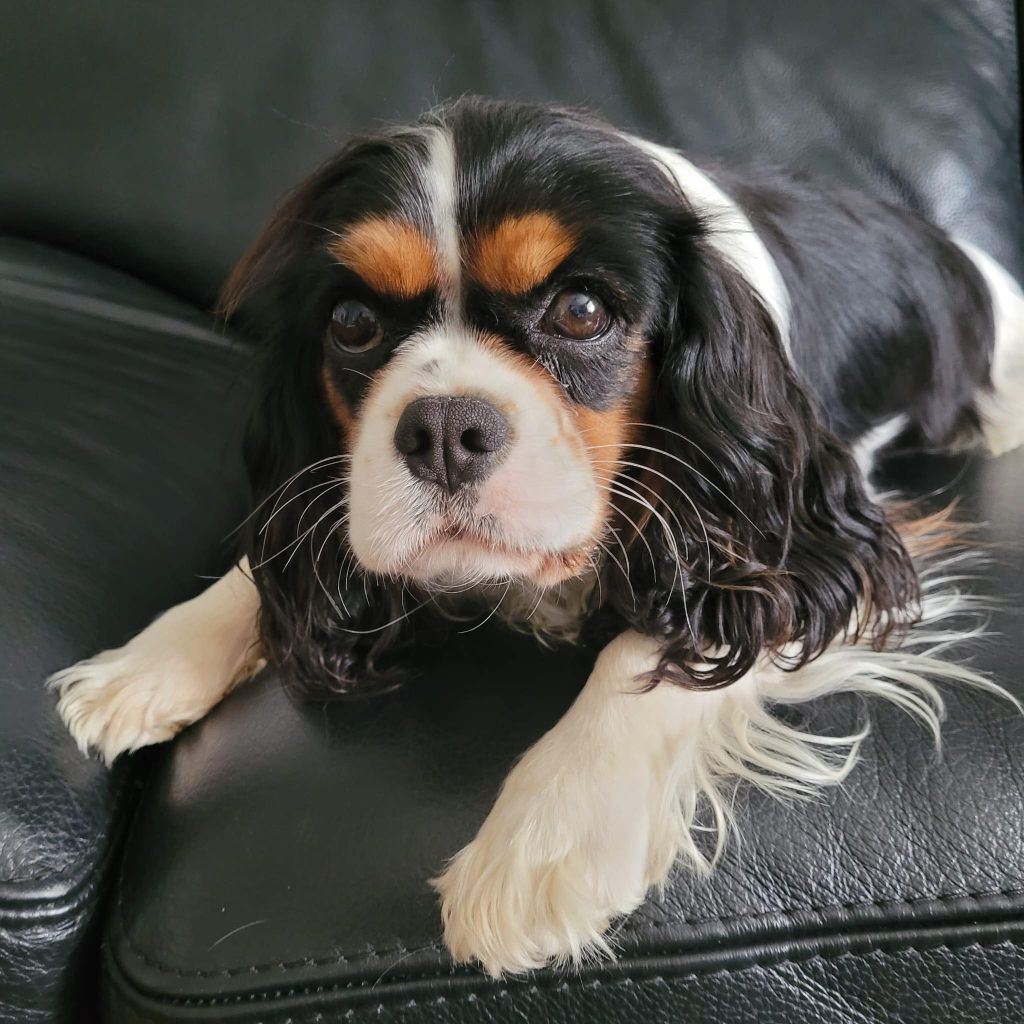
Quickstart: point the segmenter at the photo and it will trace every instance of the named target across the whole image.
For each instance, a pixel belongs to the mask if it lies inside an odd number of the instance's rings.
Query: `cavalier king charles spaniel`
[[[903,209],[801,176],[702,165],[575,110],[467,98],[428,113],[417,123],[353,140],[289,195],[226,282],[220,308],[230,329],[255,341],[261,369],[245,450],[253,500],[241,562],[200,596],[169,611],[127,644],[57,674],[60,713],[80,746],[107,759],[171,737],[268,662],[291,689],[315,699],[392,687],[401,673],[403,644],[426,614],[462,614],[470,602],[542,637],[602,643],[592,674],[570,711],[514,766],[479,834],[435,878],[447,944],[455,960],[476,960],[495,976],[609,951],[608,923],[635,908],[678,860],[707,870],[731,828],[728,787],[742,779],[780,794],[806,793],[848,774],[863,736],[813,736],[778,718],[772,709],[845,690],[886,697],[937,730],[942,708],[936,680],[1000,689],[977,672],[939,656],[952,640],[972,632],[956,623],[968,602],[941,566],[956,528],[942,514],[919,518],[874,493],[866,478],[876,451],[895,442],[933,449],[977,443],[996,454],[1024,441],[1024,294],[995,260]],[[697,837],[711,823],[718,843]]]

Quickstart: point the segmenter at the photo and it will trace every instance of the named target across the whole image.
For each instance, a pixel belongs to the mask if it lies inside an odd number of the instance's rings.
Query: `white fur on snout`
[[[377,379],[362,410],[352,449],[349,531],[353,552],[366,569],[424,579],[447,576],[489,579],[532,575],[547,556],[577,549],[595,535],[601,514],[601,495],[590,463],[573,424],[571,412],[512,359],[499,354],[470,329],[446,324],[408,340]],[[458,523],[495,542],[492,550],[470,541],[434,541],[447,523],[442,492],[411,474],[393,441],[399,417],[411,400],[431,396],[474,396],[491,402],[508,418],[511,429],[506,449],[492,473],[457,503],[470,511],[469,520]]]

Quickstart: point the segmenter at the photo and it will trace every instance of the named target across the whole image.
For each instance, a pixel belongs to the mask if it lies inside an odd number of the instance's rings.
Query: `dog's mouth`
[[[416,578],[473,575],[476,571],[484,578],[527,578],[538,585],[549,586],[580,574],[592,561],[592,544],[584,544],[570,550],[556,551],[508,541],[484,524],[476,525],[448,518],[444,520],[407,563],[406,572]]]
[[[459,545],[469,550],[476,549],[487,555],[503,557],[511,559],[527,559],[538,556],[542,551],[527,546],[510,543],[485,525],[478,526],[448,519],[441,524],[435,534],[423,545],[423,550],[445,545]]]
[[[516,549],[485,531],[466,524],[454,522],[448,522],[441,526],[433,542],[460,541],[475,544],[488,550],[499,553],[513,553]]]

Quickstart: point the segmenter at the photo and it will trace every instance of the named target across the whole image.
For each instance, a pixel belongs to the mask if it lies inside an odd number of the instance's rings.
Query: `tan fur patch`
[[[956,513],[959,502],[956,498],[948,505],[934,512],[923,515],[916,511],[912,503],[895,501],[887,504],[886,511],[907,550],[913,558],[927,558],[943,553],[965,548],[969,539],[973,548],[980,549],[987,546],[976,538],[971,538],[972,526],[956,519]]]
[[[571,253],[575,245],[575,236],[550,213],[537,212],[508,218],[491,231],[476,239],[470,247],[468,265],[471,276],[486,288],[503,294],[522,294],[542,283]]]
[[[643,463],[647,460],[644,450],[629,450],[629,444],[644,434],[642,424],[649,421],[649,410],[653,380],[653,371],[649,360],[639,355],[634,367],[635,379],[632,391],[621,405],[601,413],[587,409],[577,411],[577,424],[597,479],[608,503],[603,522],[610,521],[615,528],[627,524],[627,535],[635,535],[635,529],[644,529],[652,513],[639,504],[620,496],[620,501],[631,507],[624,513],[615,503],[610,492],[613,481],[626,467],[623,461]],[[641,471],[639,490],[643,499],[657,503],[657,497],[650,492],[657,492],[661,478]]]
[[[333,238],[327,247],[330,254],[358,275],[363,281],[377,292],[399,298],[412,298],[440,284],[437,255],[433,242],[416,227],[403,221],[372,216],[346,229],[341,238]]]
[[[335,421],[341,429],[346,442],[351,442],[355,429],[355,420],[351,408],[338,391],[331,377],[328,368],[324,367],[322,371],[322,380],[329,407]]]

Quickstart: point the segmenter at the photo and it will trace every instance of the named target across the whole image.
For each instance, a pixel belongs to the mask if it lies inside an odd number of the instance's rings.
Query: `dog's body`
[[[763,179],[700,170],[681,156],[573,112],[468,99],[426,116],[418,125],[354,143],[292,195],[229,280],[223,299],[228,320],[263,343],[267,366],[246,449],[256,506],[240,566],[198,598],[169,612],[124,647],[58,674],[61,712],[80,744],[108,758],[175,734],[268,660],[301,692],[342,693],[389,684],[410,610],[400,596],[408,586],[423,604],[469,590],[518,624],[563,636],[614,630],[576,704],[513,770],[479,835],[437,878],[450,950],[499,974],[600,950],[609,920],[634,908],[681,854],[699,868],[710,858],[690,832],[698,813],[709,812],[722,842],[728,821],[722,781],[740,777],[777,791],[802,792],[840,780],[853,764],[859,737],[812,737],[782,724],[766,708],[849,689],[888,697],[937,728],[941,703],[931,680],[991,683],[928,652],[934,624],[963,609],[959,596],[930,581],[911,556],[942,546],[942,519],[911,522],[875,502],[863,476],[876,450],[896,438],[930,448],[978,442],[997,453],[1024,441],[1024,295],[993,259],[911,215],[865,197],[780,175]]]

